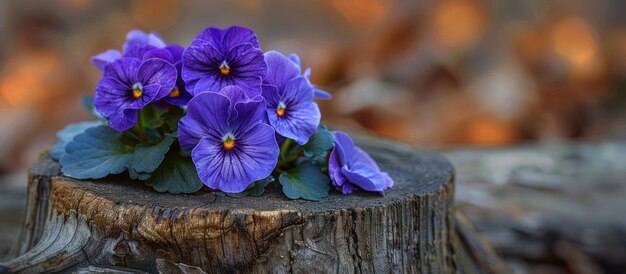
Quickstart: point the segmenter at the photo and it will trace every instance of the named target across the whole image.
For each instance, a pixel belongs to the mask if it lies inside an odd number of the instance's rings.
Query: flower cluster
[[[202,185],[228,193],[258,192],[277,178],[288,198],[317,200],[326,196],[331,186],[345,194],[357,189],[381,193],[393,186],[393,181],[366,152],[356,146],[345,132],[330,132],[320,123],[321,114],[315,98],[330,99],[331,95],[310,83],[311,69],[302,69],[298,55],[286,56],[276,51],[263,52],[254,31],[243,27],[233,26],[226,29],[208,28],[197,35],[187,48],[172,44],[167,45],[158,34],[134,30],[129,33],[121,51],[109,50],[92,58],[93,64],[102,71],[102,79],[98,82],[92,106],[103,121],[70,126],[59,134],[61,140],[52,150],[66,175],[75,178],[98,178],[127,171],[132,179],[142,180],[159,191],[176,193],[197,191]]]

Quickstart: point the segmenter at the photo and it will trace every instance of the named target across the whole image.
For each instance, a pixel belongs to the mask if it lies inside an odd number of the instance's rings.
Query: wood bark
[[[332,194],[320,202],[289,200],[276,189],[258,197],[235,198],[207,190],[191,195],[174,195],[158,193],[138,182],[127,181],[122,175],[95,181],[80,181],[61,176],[58,163],[45,156],[30,169],[28,206],[22,231],[9,260],[0,263],[0,272],[21,272],[34,273],[64,271],[85,272],[148,273],[234,273],[496,273],[502,270],[501,262],[488,246],[477,239],[470,225],[456,222],[453,205],[453,168],[443,156],[372,138],[359,138],[358,143],[394,178],[396,185],[383,196],[373,193],[358,192],[351,195]]]
[[[594,142],[586,141],[573,143],[530,144],[490,149],[456,148],[445,153],[455,166],[457,187],[456,208],[471,220],[481,234],[493,244],[515,273],[538,273],[547,270],[574,273],[623,273],[626,268],[626,182],[626,162],[623,157],[626,152],[626,141],[610,141]]]

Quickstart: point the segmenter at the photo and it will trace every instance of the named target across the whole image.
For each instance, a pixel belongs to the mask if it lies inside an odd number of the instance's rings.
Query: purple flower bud
[[[328,165],[330,178],[334,186],[341,190],[345,194],[351,193],[355,186],[367,191],[382,192],[392,187],[394,183],[392,178],[386,172],[382,172],[374,160],[364,151],[360,148],[354,145],[353,141],[347,133],[339,131],[334,131],[333,134],[335,138],[334,147],[330,155]]]

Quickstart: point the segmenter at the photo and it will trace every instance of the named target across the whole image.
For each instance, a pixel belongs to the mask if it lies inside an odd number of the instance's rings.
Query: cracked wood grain
[[[454,186],[452,166],[443,156],[372,138],[357,138],[358,143],[394,178],[396,186],[383,195],[360,192],[353,195],[332,194],[321,202],[289,200],[277,191],[271,191],[260,197],[234,198],[207,191],[189,195],[173,195],[157,193],[137,182],[130,182],[120,176],[94,181],[80,181],[60,176],[58,164],[45,156],[31,169],[28,208],[20,240],[22,244],[15,250],[13,259],[0,263],[5,272],[20,272],[33,273],[93,269],[138,270],[152,273],[176,266],[183,271],[203,271],[207,273],[437,273],[466,273],[465,269],[485,269],[479,260],[461,260],[457,258],[474,258],[466,253],[469,248],[457,248],[464,244],[452,235],[455,228],[453,201]],[[156,254],[167,254],[167,262]]]

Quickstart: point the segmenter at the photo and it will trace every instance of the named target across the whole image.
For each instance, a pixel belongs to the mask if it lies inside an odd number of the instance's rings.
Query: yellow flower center
[[[180,90],[176,87],[175,86],[169,94],[170,97],[179,97],[180,95]]]
[[[227,149],[233,149],[235,145],[235,143],[234,139],[229,136],[223,141],[224,148],[225,147]]]
[[[138,83],[133,86],[132,94],[133,98],[137,99],[141,97],[143,94],[142,88],[143,90],[143,88],[141,84]]]
[[[280,117],[284,116],[285,114],[285,112],[286,106],[281,102],[276,110],[277,115]]]
[[[220,69],[220,73],[223,75],[229,75],[230,72],[230,68],[226,62],[225,60],[220,66],[219,69]]]

